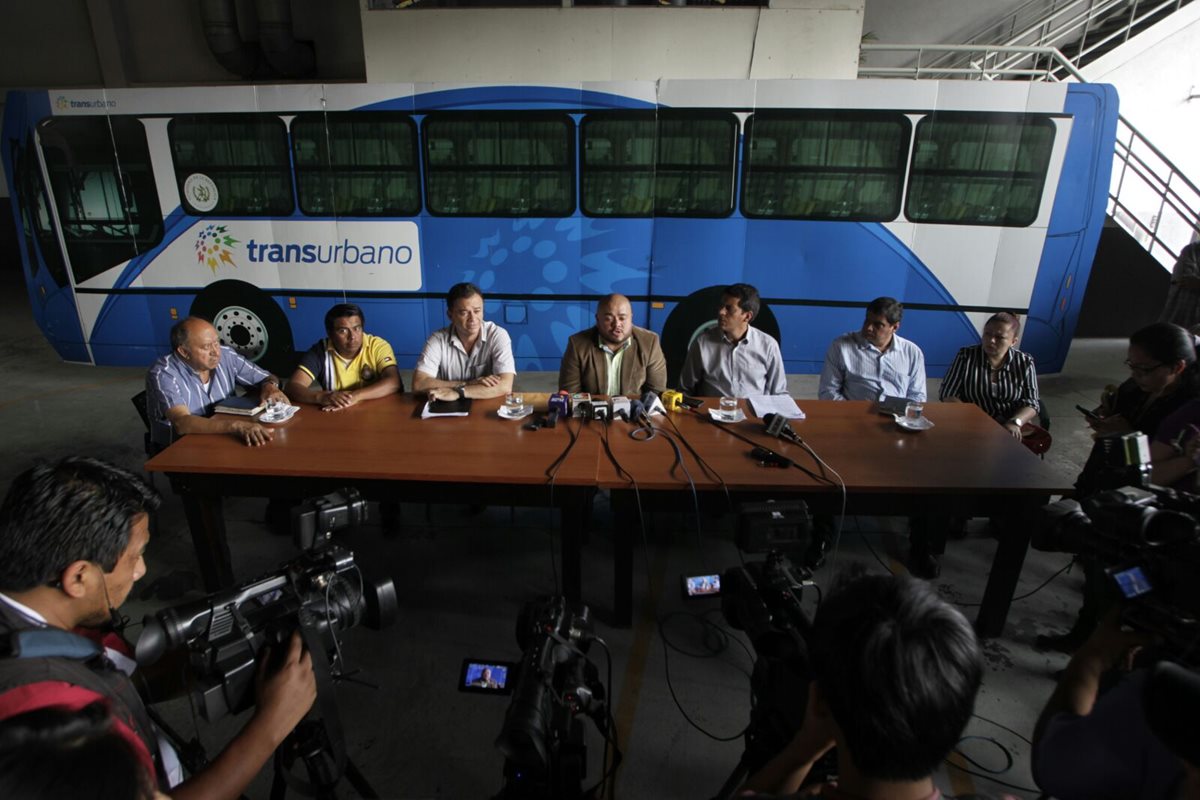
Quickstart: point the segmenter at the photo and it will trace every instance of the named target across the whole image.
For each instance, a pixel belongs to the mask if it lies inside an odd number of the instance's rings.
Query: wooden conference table
[[[925,412],[935,427],[918,433],[901,430],[890,417],[876,413],[873,403],[804,400],[799,403],[808,418],[790,422],[794,430],[845,481],[847,514],[887,515],[1003,516],[1010,521],[1001,536],[975,626],[981,636],[1000,635],[1023,565],[1034,521],[1051,495],[1070,491],[1071,482],[1013,439],[973,403],[928,403]],[[682,447],[690,478],[714,507],[725,507],[724,487],[735,500],[802,498],[814,513],[838,514],[842,505],[841,489],[835,479],[799,446],[768,436],[743,403],[750,419],[731,425],[711,423],[706,412],[672,414],[680,434],[712,469],[706,470]],[[614,435],[608,439],[615,459],[637,484],[642,508],[691,506],[679,493],[690,492],[688,474],[672,467],[677,457],[669,444]],[[637,504],[632,484],[602,451],[597,477],[598,486],[611,490],[614,513],[615,617],[627,620],[632,589],[632,546],[637,527]],[[798,469],[764,466],[751,456],[752,445],[734,437],[726,427],[795,461],[814,475]]]
[[[581,532],[595,487],[598,437],[581,435],[555,475],[552,498],[548,468],[568,446],[570,438],[564,426],[548,431],[525,431],[518,422],[497,417],[502,398],[474,402],[470,416],[420,419],[423,402],[407,394],[366,402],[338,412],[325,412],[306,404],[291,420],[274,426],[274,441],[261,447],[248,447],[233,436],[191,435],[182,438],[146,462],[146,470],[170,473],[174,486],[183,498],[203,580],[209,591],[234,584],[234,574],[224,525],[222,497],[255,496],[288,499],[314,497],[352,484],[370,500],[548,506],[552,500],[563,512],[563,588],[574,600],[579,600]]]
[[[612,491],[614,512],[614,616],[616,624],[628,624],[632,615],[632,549],[637,527],[633,488],[605,453],[597,422],[530,431],[495,414],[502,400],[475,401],[470,417],[420,420],[421,402],[407,394],[366,403],[332,414],[307,406],[277,429],[272,444],[250,449],[231,436],[186,436],[150,460],[145,468],[170,474],[184,498],[202,576],[210,591],[235,581],[220,504],[224,496],[310,497],[352,483],[371,499],[543,506],[551,502],[548,469],[570,444],[569,431],[579,431],[575,444],[555,474],[553,501],[562,511],[564,593],[572,600],[581,600],[581,546],[592,497],[598,487]],[[792,426],[845,480],[848,514],[1004,515],[1030,519],[1051,495],[1068,491],[1070,482],[1022,447],[974,405],[930,403],[926,412],[936,427],[920,433],[905,432],[864,402],[802,401],[807,417]],[[801,497],[818,513],[837,513],[842,500],[839,487],[798,470],[763,467],[749,455],[751,447],[697,413],[671,414],[686,441],[720,476],[706,472],[682,444],[683,457],[698,492],[724,504],[724,487],[737,499]],[[644,443],[630,438],[628,425],[617,420],[607,431],[613,456],[637,482],[643,507],[691,508],[689,480],[675,464],[675,453],[661,436]],[[1031,524],[1018,524],[1003,532],[976,624],[981,636],[1000,634],[1027,550]],[[819,473],[817,465],[797,446],[767,437],[759,420],[752,418],[729,427]],[[671,424],[657,417],[655,425],[673,432]]]

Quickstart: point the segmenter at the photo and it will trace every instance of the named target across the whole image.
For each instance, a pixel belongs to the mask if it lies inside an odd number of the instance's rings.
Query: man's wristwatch
[[[460,383],[453,388],[457,394],[459,399],[465,399],[466,395],[465,394],[466,383]]]
[[[1017,417],[1012,417],[1008,422],[1008,424],[1013,424],[1020,428],[1024,426],[1024,421]]]

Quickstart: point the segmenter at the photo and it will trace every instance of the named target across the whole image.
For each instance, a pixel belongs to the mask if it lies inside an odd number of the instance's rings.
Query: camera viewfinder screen
[[[716,595],[720,594],[720,574],[688,576],[685,581],[687,595],[691,597],[712,595]]]
[[[1140,567],[1136,566],[1119,572],[1114,572],[1112,576],[1125,598],[1133,598],[1150,592],[1153,586]]]
[[[469,662],[465,671],[464,686],[468,688],[498,691],[504,691],[507,687],[509,666],[502,664],[491,664],[476,662]]]

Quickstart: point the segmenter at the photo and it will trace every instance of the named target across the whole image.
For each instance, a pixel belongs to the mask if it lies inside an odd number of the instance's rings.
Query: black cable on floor
[[[1040,591],[1065,572],[1069,570],[1075,563],[1075,559],[1073,559],[1053,574],[1034,589],[1024,594],[1012,597],[1010,602],[1014,602],[1028,598]],[[982,602],[955,602],[955,605],[966,607],[977,607],[982,606]]]
[[[859,535],[864,544],[872,555],[884,570],[890,574],[894,575],[896,574],[883,560],[874,549],[866,535],[862,530],[856,516],[855,521],[855,530]]]
[[[682,653],[686,652],[670,643],[664,629],[665,623],[676,616],[684,616],[700,622],[703,627],[716,629],[719,640],[723,640],[722,649],[707,656],[694,655],[693,657],[714,657],[727,650],[728,634],[703,616],[687,612],[673,612],[657,619],[658,632],[664,648],[664,667],[667,685],[672,699],[681,714],[690,726],[714,741],[725,742],[735,741],[743,737],[749,728],[749,724],[736,734],[727,737],[719,736],[709,731],[694,720],[683,707],[675,691],[670,675],[669,655],[672,649]]]
[[[1027,744],[1032,745],[1032,741],[1021,733],[1003,724],[979,714],[975,712],[972,716],[982,721],[993,725],[1012,734]]]

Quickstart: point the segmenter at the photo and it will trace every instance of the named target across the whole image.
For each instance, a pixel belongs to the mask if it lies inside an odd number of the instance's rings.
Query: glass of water
[[[917,422],[923,417],[923,404],[918,402],[910,402],[906,404],[905,411],[905,417],[908,422],[913,423]]]
[[[736,421],[738,409],[738,402],[736,398],[732,397],[721,397],[719,405],[719,415],[722,420],[728,422],[732,422]]]
[[[524,399],[522,394],[518,393],[508,393],[505,398],[505,405],[506,413],[512,416],[520,415],[524,410]]]

